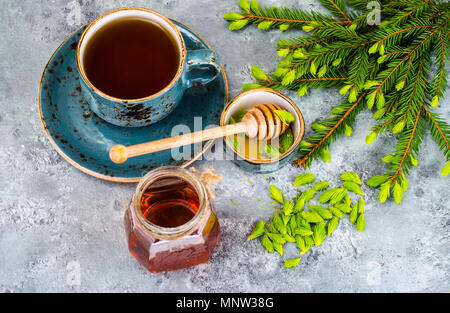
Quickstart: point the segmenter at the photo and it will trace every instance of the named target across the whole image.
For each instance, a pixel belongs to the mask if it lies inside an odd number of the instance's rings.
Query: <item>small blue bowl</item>
[[[224,138],[226,148],[234,154],[233,162],[243,169],[250,172],[263,174],[275,172],[294,160],[298,147],[304,137],[305,129],[304,119],[302,113],[293,101],[285,95],[277,91],[267,88],[259,88],[244,92],[231,101],[223,112],[221,117],[220,124],[222,126],[229,124],[229,119],[243,110],[246,111],[257,105],[264,104],[275,104],[294,115],[295,120],[292,124],[292,129],[295,137],[294,143],[289,150],[277,158],[268,160],[262,160],[250,159],[235,149],[234,144],[228,138]]]

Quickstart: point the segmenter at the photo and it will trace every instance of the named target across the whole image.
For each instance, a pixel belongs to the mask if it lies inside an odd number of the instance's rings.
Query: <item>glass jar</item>
[[[201,264],[207,262],[220,236],[220,226],[214,210],[214,206],[208,195],[205,188],[196,175],[184,169],[176,167],[163,167],[150,172],[141,180],[125,214],[125,227],[130,253],[151,272],[156,273],[168,272]]]

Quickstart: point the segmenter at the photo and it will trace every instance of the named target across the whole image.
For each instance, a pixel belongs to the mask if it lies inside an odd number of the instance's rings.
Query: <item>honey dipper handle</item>
[[[230,136],[232,135],[246,132],[248,127],[246,122],[242,122],[240,123],[223,126],[192,133],[145,143],[127,147],[120,145],[112,147],[110,151],[110,159],[115,163],[120,164],[125,162],[130,158],[165,150],[188,145],[195,143],[211,140],[217,138]]]

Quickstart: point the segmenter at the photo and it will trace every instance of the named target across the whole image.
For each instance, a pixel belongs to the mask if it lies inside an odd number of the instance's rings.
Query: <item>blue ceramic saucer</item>
[[[51,58],[45,69],[40,83],[38,100],[40,117],[46,134],[53,146],[61,156],[78,169],[95,177],[114,182],[136,182],[148,172],[160,166],[188,166],[201,156],[213,142],[207,142],[195,147],[191,146],[191,157],[189,161],[184,160],[178,161],[173,159],[170,150],[130,159],[124,164],[115,164],[109,160],[109,151],[112,146],[119,144],[127,146],[165,138],[171,136],[172,128],[177,125],[185,125],[194,131],[194,117],[202,117],[202,128],[212,124],[218,126],[221,114],[226,105],[228,98],[228,87],[225,73],[222,66],[222,71],[218,78],[205,86],[196,86],[187,91],[176,110],[162,121],[147,127],[137,128],[123,128],[109,124],[98,117],[89,109],[89,105],[81,95],[81,89],[76,62],[76,51],[78,42],[86,26],[77,31],[64,41]],[[207,42],[189,28],[173,20],[183,36],[188,50],[205,49],[212,49]]]

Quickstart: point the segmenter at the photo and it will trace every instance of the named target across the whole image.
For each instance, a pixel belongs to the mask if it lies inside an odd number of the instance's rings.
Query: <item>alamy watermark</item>
[[[378,262],[372,261],[367,263],[367,267],[368,273],[366,279],[367,285],[372,286],[377,286],[381,285],[381,266]]]
[[[372,26],[375,25],[381,25],[381,5],[379,2],[375,1],[372,1],[367,4],[367,10],[369,10],[370,11],[367,16],[367,24]]]
[[[67,285],[72,287],[73,286],[80,286],[81,284],[81,268],[80,263],[76,261],[73,261],[68,263],[66,269],[67,269],[66,282]]]

